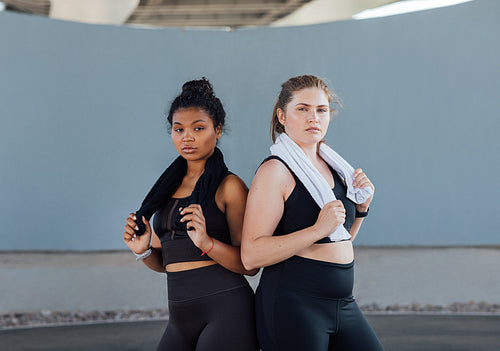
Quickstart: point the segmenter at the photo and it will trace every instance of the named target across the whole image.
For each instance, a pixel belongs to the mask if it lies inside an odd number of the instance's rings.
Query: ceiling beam
[[[48,15],[50,11],[51,4],[51,0],[2,0],[7,10],[11,10],[34,14],[44,15]]]
[[[298,0],[287,0],[281,7],[281,9],[272,10],[267,13],[262,17],[255,22],[255,25],[265,25],[269,24],[280,17],[293,11],[304,5],[308,1]]]
[[[252,18],[244,19],[240,18],[220,19],[205,19],[187,20],[183,18],[178,19],[172,19],[164,20],[160,19],[156,20],[140,21],[129,20],[128,24],[142,24],[155,26],[178,27],[209,27],[211,26],[222,27],[254,26],[256,18]]]
[[[223,2],[217,1],[186,5],[179,1],[171,1],[167,3],[161,0],[141,0],[138,6],[128,19],[126,23],[141,23],[162,26],[234,26],[265,25],[269,24],[274,20],[296,10],[311,0],[278,0],[272,1],[268,0],[252,1],[241,1],[236,0]]]
[[[203,5],[195,6],[184,5],[146,6],[141,6],[136,8],[133,15],[140,15],[144,14],[149,15],[187,15],[203,13],[204,14],[219,14],[250,13],[261,13],[271,11],[282,11],[284,6],[276,4],[245,4],[229,6],[230,5],[212,4],[207,4]]]

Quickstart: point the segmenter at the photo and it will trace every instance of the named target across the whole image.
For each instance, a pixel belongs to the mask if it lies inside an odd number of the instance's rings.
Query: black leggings
[[[362,314],[352,295],[354,263],[346,264],[337,264],[313,260],[295,256],[287,260],[264,269],[257,292],[256,303],[258,337],[263,351],[328,351],[360,350],[367,351],[383,351],[383,347],[369,324]]]
[[[167,273],[169,320],[167,327],[156,351],[231,351],[235,350],[250,351],[255,351],[259,349],[256,335],[255,324],[254,299],[253,291],[244,277],[229,271],[219,265],[210,266],[181,272]]]

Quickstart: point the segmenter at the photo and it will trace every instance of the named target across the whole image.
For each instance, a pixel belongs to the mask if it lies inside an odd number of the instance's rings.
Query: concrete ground
[[[479,316],[453,315],[367,315],[368,319],[374,328],[386,351],[492,351],[499,350],[500,344],[500,315]],[[2,351],[64,351],[68,350],[77,351],[92,350],[119,351],[154,350],[164,330],[166,321],[151,321],[149,322],[133,322],[81,325],[18,329],[0,331],[0,343]]]
[[[500,350],[500,280],[496,272],[500,262],[500,247],[464,248],[411,248],[393,247],[387,248],[357,247],[356,255],[355,297],[365,310],[393,310],[456,311],[461,309],[475,313],[402,314],[398,313],[366,314],[387,351],[396,350],[435,351]],[[42,316],[55,316],[58,310],[83,316],[101,311],[114,311],[166,309],[166,276],[149,270],[128,251],[113,252],[61,253],[0,252],[0,315],[13,315],[17,312],[41,312]],[[1,351],[30,350],[154,350],[166,324],[166,317],[161,320],[136,322],[92,323],[60,326],[12,328],[0,329],[0,347]],[[253,288],[257,285],[259,276],[248,278]]]
[[[166,308],[166,275],[149,270],[128,251],[111,252],[27,253],[5,252],[0,253],[0,314],[12,312],[35,311],[99,311],[162,308]],[[500,247],[466,248],[453,248],[357,247],[356,251],[355,286],[354,294],[360,306],[375,306],[382,310],[390,306],[417,305],[447,306],[454,303],[467,304],[474,302],[479,306],[500,305],[500,280],[496,272],[500,264]],[[257,285],[259,276],[248,278],[253,288]]]

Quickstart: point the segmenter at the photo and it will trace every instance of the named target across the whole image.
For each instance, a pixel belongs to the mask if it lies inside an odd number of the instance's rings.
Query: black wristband
[[[367,216],[369,212],[369,207],[366,212],[361,212],[356,209],[355,213],[355,217],[358,218],[362,218]]]

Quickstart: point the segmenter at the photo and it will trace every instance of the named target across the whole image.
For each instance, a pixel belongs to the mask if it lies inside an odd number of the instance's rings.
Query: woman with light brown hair
[[[324,143],[332,112],[332,105],[340,105],[339,100],[321,79],[309,74],[288,79],[283,85],[272,115],[272,136],[275,143],[271,148],[272,156],[267,158],[258,169],[252,183],[248,197],[242,236],[242,261],[247,269],[264,268],[256,295],[257,330],[262,350],[302,350],[315,351],[338,350],[384,350],[379,340],[359,309],[352,295],[354,258],[352,242],[358,233],[373,197],[374,187],[361,168],[356,170]]]

